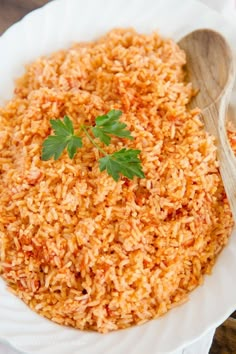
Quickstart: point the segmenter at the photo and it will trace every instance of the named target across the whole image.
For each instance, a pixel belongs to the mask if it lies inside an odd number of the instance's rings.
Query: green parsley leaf
[[[63,121],[58,119],[56,120],[50,120],[53,130],[55,135],[49,137],[43,142],[42,155],[42,160],[48,160],[52,157],[57,161],[61,155],[66,147],[67,147],[68,154],[71,159],[73,158],[76,152],[77,148],[82,147],[82,139],[74,134],[73,124],[69,117],[65,115]]]
[[[131,135],[130,131],[125,129],[128,126],[124,123],[119,122],[119,119],[122,114],[123,113],[119,110],[110,110],[106,115],[98,116],[95,120],[96,125],[92,129],[92,131],[95,137],[100,139],[105,145],[109,145],[111,139],[109,135],[112,135],[132,140],[133,138]]]
[[[91,129],[95,137],[100,139],[104,144],[108,146],[109,145],[111,140],[110,136],[103,132],[102,129],[95,127],[94,127]]]
[[[67,140],[65,137],[61,136],[50,136],[44,141],[43,145],[42,154],[42,160],[48,160],[52,157],[56,160],[58,160],[62,153],[65,148],[66,148],[67,144]]]
[[[140,154],[141,150],[136,150],[124,148],[112,154],[99,159],[99,167],[101,172],[107,169],[107,173],[117,182],[121,174],[132,180],[135,175],[140,178],[144,178],[145,176],[143,172],[140,159],[138,158],[138,154]]]
[[[73,135],[74,133],[73,123],[72,122],[68,116],[64,116],[63,122],[59,119],[54,120],[50,120],[55,136],[56,135],[64,136]]]
[[[82,139],[80,137],[73,135],[70,139],[67,146],[68,156],[69,154],[70,159],[74,159],[73,158],[76,152],[77,148],[81,148],[82,146]]]

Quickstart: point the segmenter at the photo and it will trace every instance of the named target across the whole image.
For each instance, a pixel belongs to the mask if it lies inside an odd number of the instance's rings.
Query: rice
[[[171,40],[162,38],[156,33],[148,35],[137,34],[133,29],[115,29],[94,42],[74,44],[71,48],[38,59],[27,67],[24,76],[17,81],[13,99],[0,110],[0,271],[10,290],[38,313],[58,323],[75,327],[82,330],[95,330],[103,333],[143,323],[164,314],[170,309],[188,299],[188,293],[202,283],[204,274],[210,274],[218,254],[227,243],[233,223],[231,214],[219,172],[214,138],[205,132],[198,109],[189,110],[186,106],[195,92],[190,84],[185,81],[183,66],[186,62],[185,53]],[[123,113],[121,118],[127,125],[135,140],[112,138],[112,144],[104,148],[109,154],[123,147],[140,149],[143,168],[146,178],[129,180],[123,176],[117,183],[98,167],[99,152],[85,137],[83,146],[71,161],[65,152],[59,160],[41,161],[42,143],[51,132],[49,120],[67,115],[71,118],[76,130],[82,124],[94,124],[95,117],[112,109],[120,109]],[[232,128],[229,136],[233,142],[236,135]]]

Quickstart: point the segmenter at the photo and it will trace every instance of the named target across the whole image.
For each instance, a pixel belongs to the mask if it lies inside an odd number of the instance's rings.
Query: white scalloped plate
[[[236,233],[234,232],[229,243],[220,256],[214,269],[213,275],[206,277],[204,285],[198,288],[191,294],[190,299],[187,303],[172,310],[160,319],[151,321],[144,325],[103,335],[96,333],[83,332],[69,328],[59,326],[37,315],[6,290],[4,282],[0,279],[0,340],[7,341],[13,346],[24,352],[39,354],[96,354],[141,354],[145,353],[154,354],[173,351],[184,347],[197,339],[206,332],[220,324],[236,307]],[[58,0],[50,3],[44,7],[31,13],[18,23],[12,26],[0,39],[0,51],[1,55],[0,70],[0,101],[10,98],[13,90],[14,79],[23,73],[24,65],[43,54],[47,54],[60,48],[67,47],[74,41],[89,40],[93,39],[110,29],[119,26],[132,26],[142,32],[149,32],[153,30],[159,30],[162,35],[172,37],[177,40],[188,32],[197,28],[209,27],[219,31],[227,38],[236,53],[236,32],[234,28],[230,27],[218,13],[193,0],[98,0]]]

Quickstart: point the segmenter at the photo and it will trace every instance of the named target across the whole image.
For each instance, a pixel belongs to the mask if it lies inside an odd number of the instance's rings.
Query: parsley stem
[[[85,127],[87,126],[82,125],[81,128],[84,132],[87,137],[94,146],[105,156],[109,155],[95,142],[95,141],[88,132],[87,128]]]

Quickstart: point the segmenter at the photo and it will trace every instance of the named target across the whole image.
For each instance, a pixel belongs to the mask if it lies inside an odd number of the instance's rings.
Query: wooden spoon
[[[179,46],[185,51],[187,58],[187,63],[186,68],[189,81],[193,83],[193,87],[199,89],[199,93],[190,101],[190,108],[199,107],[202,111],[202,117],[207,131],[216,137],[216,141],[218,150],[218,158],[220,165],[220,171],[225,189],[231,208],[234,220],[236,223],[236,159],[228,141],[225,124],[225,120],[228,104],[234,81],[235,75],[233,56],[230,48],[225,39],[218,33],[209,29],[201,29],[190,33],[179,41]]]

